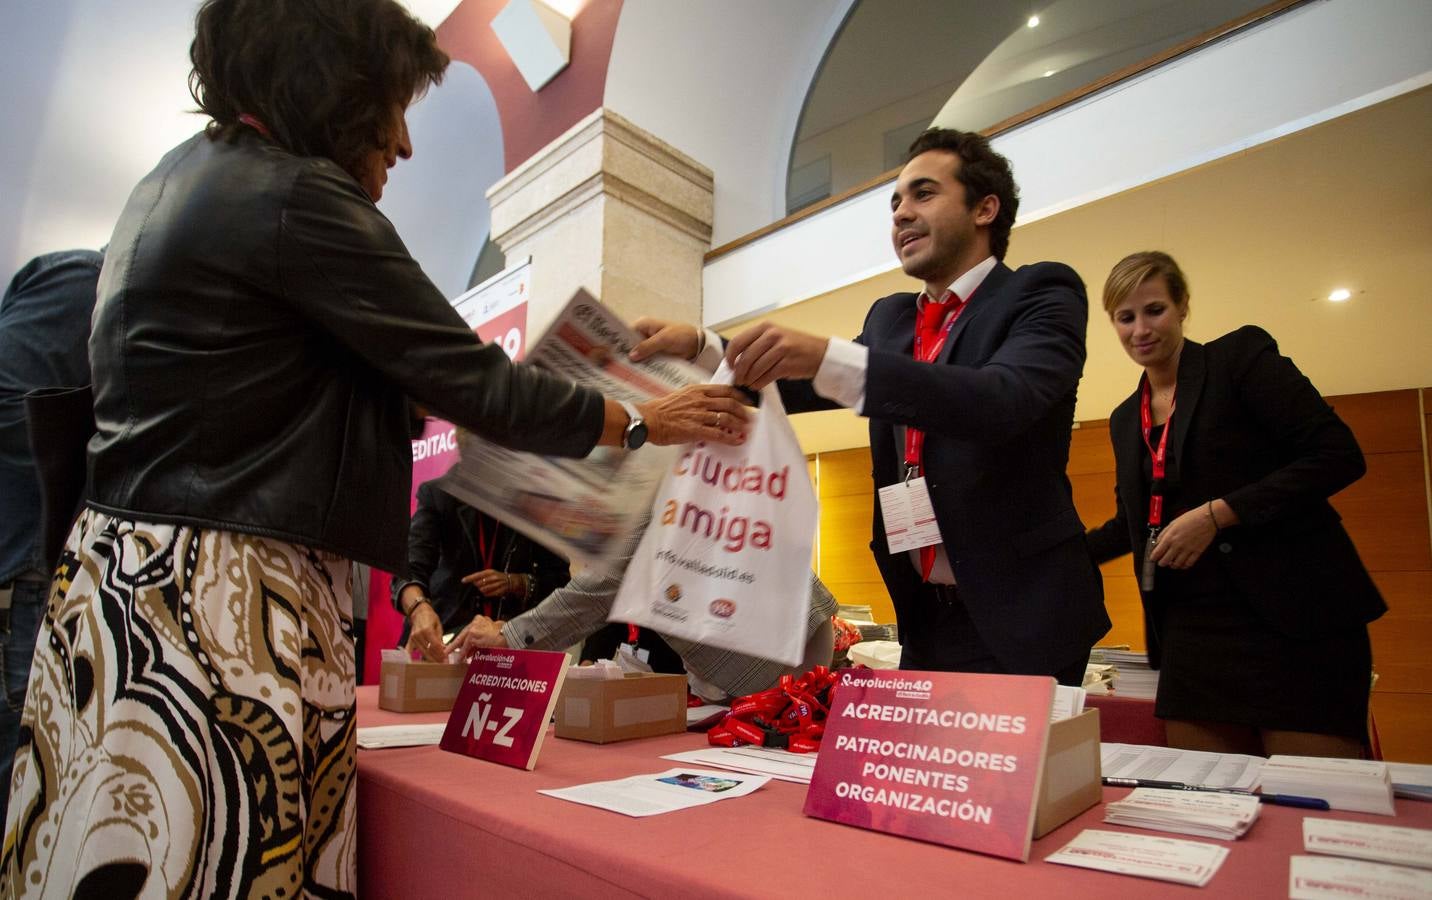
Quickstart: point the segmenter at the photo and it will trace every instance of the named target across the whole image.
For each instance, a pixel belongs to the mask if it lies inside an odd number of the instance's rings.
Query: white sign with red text
[[[611,610],[608,620],[648,627],[659,633],[795,666],[802,661],[806,644],[811,585],[810,562],[819,512],[805,459],[774,386],[763,389],[743,445],[687,444],[666,473],[653,501],[651,522],[643,534]],[[729,383],[730,372],[722,363],[712,383]]]

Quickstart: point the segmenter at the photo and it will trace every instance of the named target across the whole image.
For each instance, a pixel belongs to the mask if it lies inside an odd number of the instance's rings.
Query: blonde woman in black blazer
[[[1328,497],[1360,478],[1366,467],[1353,434],[1265,330],[1248,325],[1203,345],[1182,336],[1189,309],[1187,282],[1175,261],[1165,253],[1143,251],[1116,264],[1105,286],[1104,305],[1126,351],[1144,370],[1137,389],[1109,418],[1116,463],[1117,515],[1088,535],[1097,563],[1131,552],[1140,581],[1150,659],[1161,671],[1156,707],[1172,746],[1227,752],[1358,757],[1365,739],[1372,658],[1366,626],[1386,609]],[[1163,452],[1162,512],[1152,510],[1155,459]]]

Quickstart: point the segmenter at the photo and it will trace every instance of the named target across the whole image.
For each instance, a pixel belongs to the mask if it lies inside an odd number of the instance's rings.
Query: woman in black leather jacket
[[[412,154],[403,115],[410,99],[441,78],[448,61],[432,34],[392,0],[207,0],[198,12],[189,84],[209,127],[167,154],[131,194],[113,236],[99,287],[91,346],[97,431],[88,448],[92,499],[68,536],[38,642],[12,791],[0,895],[24,893],[198,896],[342,896],[355,892],[354,677],[349,561],[403,571],[411,469],[405,398],[506,446],[574,457],[622,440],[629,413],[597,393],[508,361],[500,347],[481,344],[419,268],[375,203],[395,162]],[[654,443],[737,442],[744,415],[732,389],[705,386],[659,399],[639,409]]]

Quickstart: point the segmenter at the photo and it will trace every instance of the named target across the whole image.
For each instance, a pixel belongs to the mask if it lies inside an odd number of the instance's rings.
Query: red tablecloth
[[[1154,704],[1153,700],[1107,695],[1089,695],[1086,699],[1086,707],[1100,709],[1101,739],[1106,742],[1156,746],[1168,746],[1163,720],[1156,718],[1153,713]]]
[[[1233,852],[1206,888],[1200,889],[1043,863],[1043,859],[1086,828],[1104,827],[1100,805],[1034,843],[1027,865],[813,819],[801,815],[806,786],[775,781],[748,797],[664,815],[636,818],[539,795],[535,791],[659,771],[674,765],[661,755],[704,746],[703,735],[683,734],[600,746],[548,737],[533,772],[499,767],[428,747],[359,752],[359,886],[365,897],[777,897],[865,898],[903,896],[1146,898],[1150,896],[1287,897],[1289,856],[1301,852],[1301,822],[1305,814],[1426,828],[1432,827],[1432,804],[1398,800],[1396,818],[1344,813],[1311,813],[1286,807],[1266,807],[1247,837],[1227,844]],[[375,687],[359,688],[359,726],[445,720],[442,714],[397,715],[376,709]],[[1105,800],[1118,799],[1126,790],[1107,788]]]

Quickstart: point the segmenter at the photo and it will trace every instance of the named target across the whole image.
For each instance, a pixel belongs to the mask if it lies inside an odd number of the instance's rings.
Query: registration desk
[[[1301,852],[1301,821],[1306,814],[1432,829],[1432,804],[1398,800],[1396,818],[1346,813],[1313,813],[1285,807],[1266,807],[1247,837],[1226,844],[1232,852],[1207,887],[1200,889],[1044,863],[1043,859],[1087,827],[1104,827],[1098,806],[1034,843],[1026,865],[804,817],[801,812],[806,786],[775,781],[748,797],[640,819],[540,795],[534,791],[660,771],[677,765],[661,755],[705,746],[704,734],[681,734],[601,746],[559,739],[549,734],[533,772],[502,768],[429,747],[358,751],[359,885],[363,897],[783,897],[855,898],[905,896],[1148,898],[1152,896],[1225,897],[1287,897],[1289,856]],[[376,709],[376,687],[358,688],[359,726],[444,721],[444,714],[399,715]],[[1126,795],[1126,789],[1105,788],[1105,801]]]

